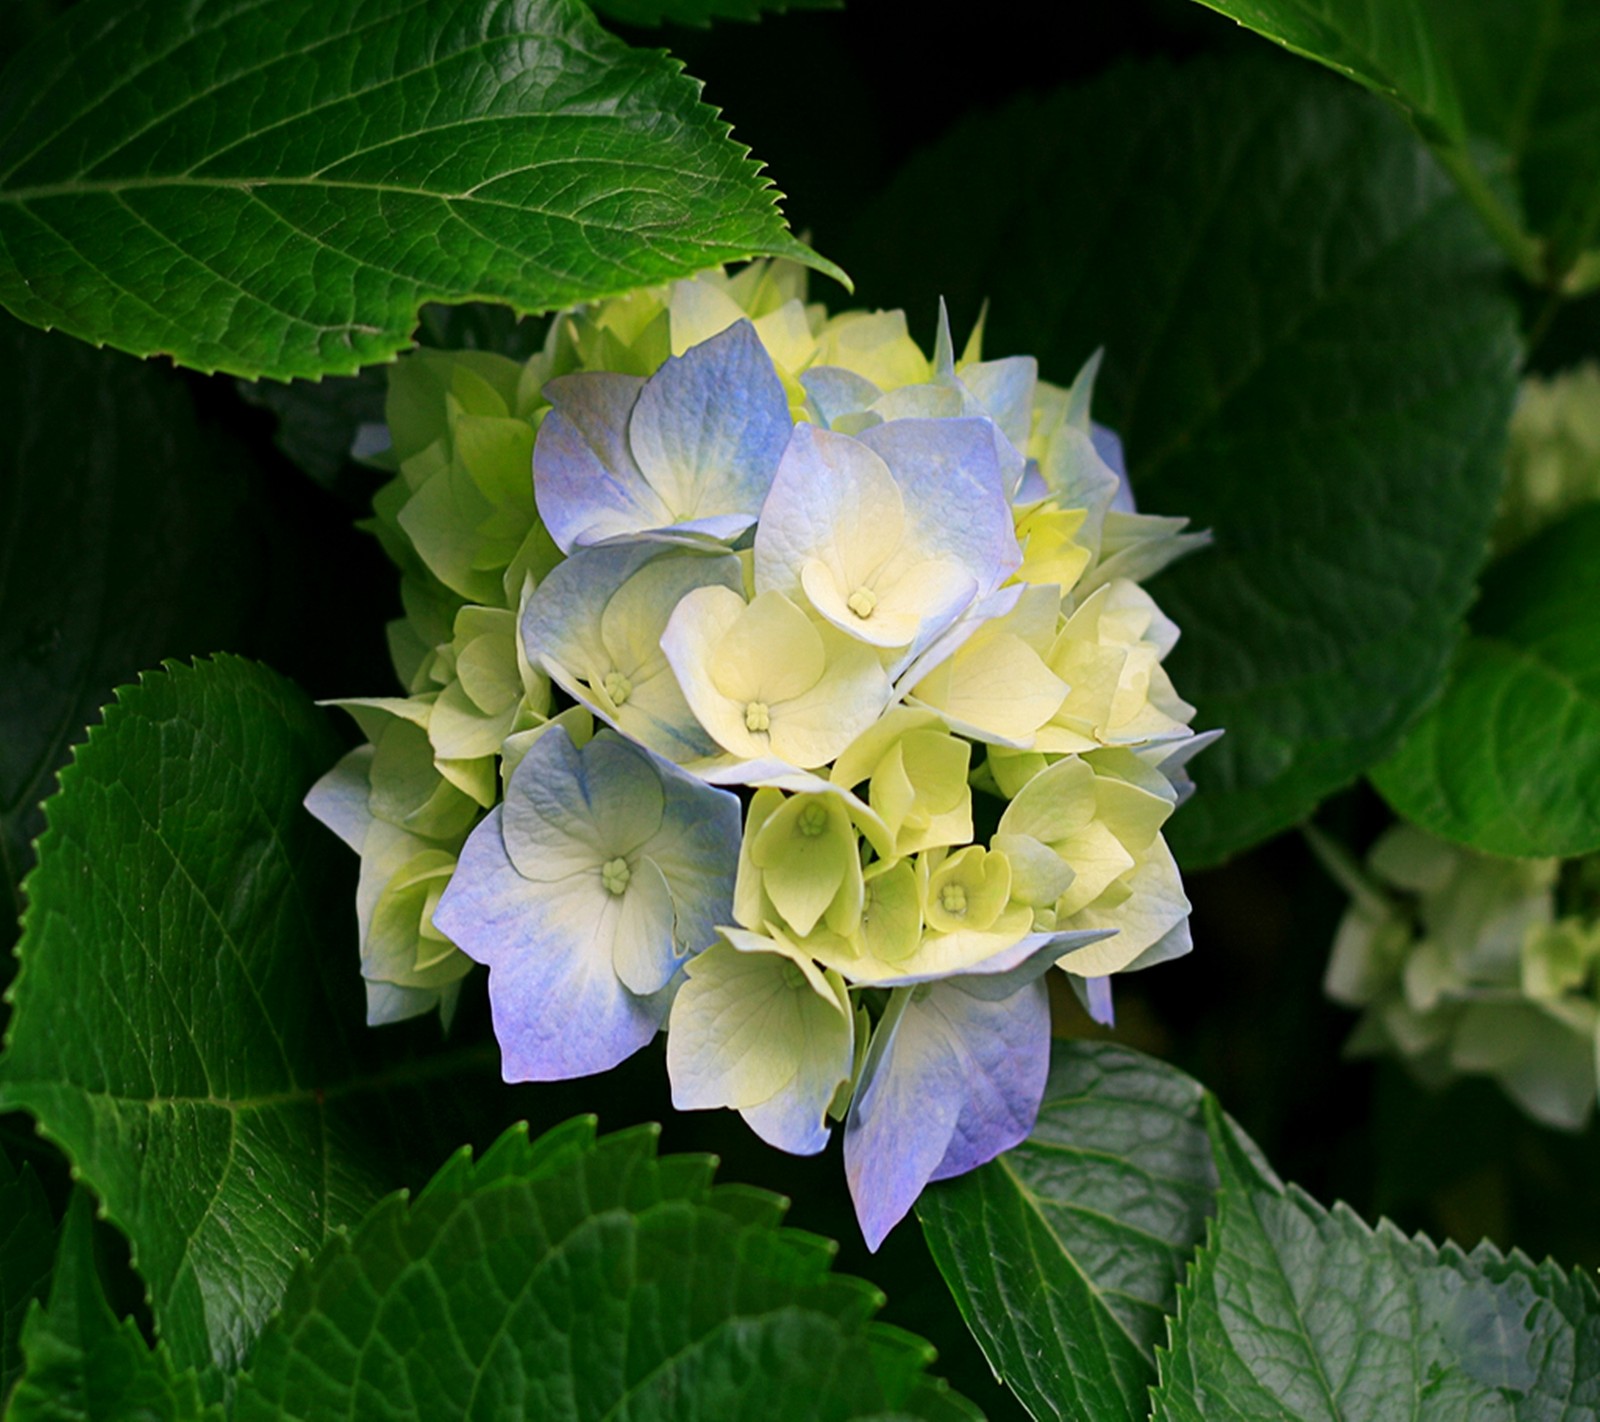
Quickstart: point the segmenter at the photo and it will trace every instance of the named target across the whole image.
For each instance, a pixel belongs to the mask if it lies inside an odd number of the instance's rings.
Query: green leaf
[[[55,1222],[35,1173],[27,1163],[15,1170],[0,1147],[0,1405],[4,1401],[18,1373],[20,1364],[19,1341],[25,1316],[32,1301],[42,1296],[51,1271]]]
[[[380,1419],[523,1415],[549,1419],[595,1417],[796,1420],[879,1416],[974,1419],[978,1414],[922,1375],[934,1351],[920,1340],[869,1321],[882,1296],[862,1281],[828,1273],[833,1247],[821,1239],[774,1227],[782,1204],[752,1191],[712,1189],[708,1157],[656,1157],[653,1127],[595,1139],[592,1118],[579,1118],[530,1143],[524,1127],[514,1128],[474,1164],[464,1151],[449,1161],[413,1204],[393,1196],[296,1274],[281,1314],[267,1329],[235,1397],[238,1420],[359,1416]]]
[[[1217,1221],[1184,1286],[1154,1401],[1155,1422],[1307,1420],[1402,1416],[1421,1422],[1454,1422],[1466,1418],[1590,1420],[1600,1416],[1600,1293],[1586,1276],[1499,1255],[1486,1245],[1469,1254],[1405,1237],[1387,1223],[1372,1230],[1344,1206],[1327,1211],[1295,1187],[1284,1187],[1250,1159],[1236,1131],[1208,1099],[1207,1116],[1220,1178]]]
[[[1057,1044],[1037,1126],[1028,1141],[970,1175],[925,1191],[916,1208],[935,1259],[992,1367],[1037,1418],[1143,1422],[1148,1414],[1146,1392],[1156,1376],[1155,1357],[1185,1260],[1202,1236],[1215,1176],[1200,1113],[1202,1087],[1178,1071],[1121,1047],[1074,1042]]]
[[[908,167],[845,251],[870,300],[930,313],[942,287],[959,329],[991,297],[985,354],[1036,353],[1046,377],[1065,383],[1097,346],[1106,348],[1095,413],[1124,436],[1132,487],[1143,510],[1190,515],[1216,542],[1162,576],[1152,590],[1184,634],[1169,663],[1178,692],[1199,705],[1198,725],[1227,727],[1227,736],[1195,763],[1201,793],[1173,820],[1173,846],[1188,865],[1215,862],[1291,824],[1387,754],[1444,678],[1483,550],[1499,484],[1518,356],[1513,307],[1498,287],[1497,256],[1457,191],[1395,117],[1354,91],[1292,66],[1240,61],[1122,69],[1094,84],[970,122]]]
[[[594,8],[616,22],[642,26],[654,26],[666,22],[703,27],[715,20],[729,19],[751,21],[759,19],[763,13],[782,13],[792,10],[829,10],[843,8],[843,0],[591,0]]]
[[[579,0],[467,0],[446,7],[399,0],[85,0],[14,61],[0,84],[0,300],[23,319],[145,355],[164,353],[187,365],[252,377],[349,373],[406,347],[423,301],[501,300],[527,312],[605,296],[757,253],[785,254],[838,274],[786,232],[769,184],[677,63],[661,51],[634,51],[604,32]]]
[[[92,1215],[88,1196],[77,1190],[67,1210],[47,1308],[30,1312],[23,1340],[27,1368],[5,1414],[9,1422],[117,1422],[201,1422],[201,1418],[220,1422],[221,1411],[204,1407],[194,1372],[175,1372],[164,1348],[150,1350],[133,1319],[118,1319],[106,1299],[95,1261]]]
[[[7,1053],[0,1061],[0,1107],[29,1109],[129,1238],[135,1265],[148,1285],[156,1325],[178,1365],[237,1365],[303,1251],[313,1250],[407,1175],[395,1167],[436,1130],[459,1131],[463,1070],[491,1077],[492,1050],[466,1049],[397,1058],[394,1037],[365,1029],[357,965],[339,946],[348,936],[349,884],[334,845],[301,808],[301,796],[339,752],[324,715],[282,677],[234,657],[172,667],[123,690],[62,775],[31,878]],[[420,1095],[423,1082],[438,1082],[437,1097]]]
[[[22,878],[43,819],[39,806],[66,752],[118,684],[164,657],[210,651],[234,638],[257,594],[261,557],[237,452],[223,450],[197,423],[192,400],[175,374],[59,336],[47,336],[0,314],[0,426],[7,434],[0,456],[0,870],[8,898]]]
[[[1436,150],[1526,276],[1559,287],[1600,232],[1600,90],[1594,83],[1595,54],[1600,43],[1600,5],[1588,0],[1381,0],[1199,0],[1291,50],[1326,65],[1395,102]],[[1515,195],[1508,203],[1502,193],[1508,185]]]
[[[1600,849],[1600,506],[1574,512],[1490,569],[1471,619],[1472,634],[1461,652],[1442,697],[1409,735],[1395,755],[1374,770],[1372,780],[1398,813],[1434,833],[1492,855],[1572,857]]]

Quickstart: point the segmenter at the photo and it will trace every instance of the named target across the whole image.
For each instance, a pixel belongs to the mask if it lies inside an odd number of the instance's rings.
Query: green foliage
[[[781,13],[791,10],[834,9],[842,7],[843,0],[590,0],[595,8],[612,20],[626,24],[653,26],[666,22],[705,27],[715,20],[730,19],[752,21],[759,19],[763,13]]]
[[[1343,1204],[1326,1211],[1300,1189],[1279,1183],[1254,1147],[1197,1083],[1172,1068],[1113,1045],[1059,1043],[1038,1127],[1027,1143],[970,1176],[927,1191],[917,1209],[936,1259],[991,1363],[1036,1418],[1175,1422],[1412,1417],[1426,1419],[1600,1417],[1600,1292],[1588,1277],[1481,1245],[1471,1253],[1403,1235],[1386,1223],[1371,1229]]]
[[[0,1148],[0,1404],[5,1399],[17,1375],[20,1363],[19,1344],[25,1315],[32,1300],[41,1297],[50,1274],[55,1224],[47,1200],[31,1167],[25,1162],[20,1169],[13,1168],[4,1150]]]
[[[1532,6],[1520,0],[1199,0],[1289,49],[1326,65],[1394,101],[1449,168],[1527,277],[1577,291],[1600,284],[1600,252],[1592,248],[1600,228],[1600,92],[1593,83],[1596,46],[1600,44],[1600,7],[1591,0],[1551,0]]]
[[[1389,760],[1374,770],[1374,783],[1399,813],[1436,834],[1489,854],[1568,857],[1600,849],[1600,560],[1600,507],[1584,507],[1552,526],[1489,570],[1471,618],[1472,635],[1462,650],[1443,695]]]
[[[255,377],[348,373],[406,347],[423,301],[499,300],[531,312],[610,294],[755,253],[785,253],[832,271],[786,233],[769,185],[677,64],[662,52],[633,51],[603,32],[579,0],[473,0],[441,10],[397,0],[207,0],[185,7],[154,0],[84,0],[6,69],[0,101],[0,301],[23,319],[145,355],[164,353],[187,365]]]
[[[79,738],[115,685],[164,656],[209,651],[235,637],[260,575],[259,552],[248,539],[244,486],[236,464],[198,424],[190,397],[171,373],[35,331],[0,315],[0,426],[8,435],[0,457],[0,857],[8,896],[21,879],[43,819],[39,806],[70,742]]]
[[[63,774],[31,879],[6,1056],[0,1060],[0,1106],[31,1110],[128,1236],[161,1333],[179,1364],[236,1364],[279,1295],[296,1257],[355,1219],[398,1178],[391,1162],[428,1136],[440,1106],[418,1098],[416,1083],[461,1074],[459,1053],[398,1062],[361,1025],[360,987],[350,958],[330,950],[348,916],[348,888],[331,869],[327,843],[299,800],[339,749],[323,716],[293,686],[264,668],[230,657],[150,674],[122,693]]]
[[[174,1371],[164,1348],[150,1350],[133,1319],[118,1319],[105,1297],[95,1258],[92,1217],[89,1197],[80,1190],[74,1194],[65,1219],[51,1283],[48,1309],[31,1311],[23,1338],[27,1369],[6,1410],[8,1422],[72,1422],[203,1422],[220,1422],[220,1410],[204,1406],[195,1373]]]
[[[1600,1293],[1585,1275],[1500,1255],[1486,1244],[1469,1254],[1403,1236],[1387,1223],[1372,1230],[1344,1206],[1326,1211],[1294,1186],[1283,1187],[1248,1156],[1238,1132],[1208,1099],[1206,1115],[1220,1177],[1217,1220],[1183,1290],[1152,1413],[1159,1422],[1377,1417],[1404,1416],[1426,1422],[1474,1418],[1534,1419],[1559,1416],[1575,1422],[1600,1416]]]
[[[553,1419],[601,1416],[741,1418],[976,1417],[976,1413],[922,1375],[933,1352],[917,1339],[869,1321],[882,1297],[868,1284],[827,1272],[832,1250],[819,1238],[774,1228],[783,1206],[771,1195],[711,1186],[707,1157],[656,1157],[654,1130],[639,1129],[595,1140],[593,1119],[579,1118],[531,1143],[524,1129],[513,1129],[474,1164],[464,1151],[451,1160],[412,1204],[393,1196],[295,1276],[280,1316],[267,1329],[237,1392],[234,1417],[253,1419],[359,1415],[376,1419],[521,1415]]]
[[[1181,1073],[1124,1048],[1071,1043],[1058,1045],[1037,1126],[1027,1142],[971,1175],[925,1192],[916,1208],[935,1258],[995,1370],[1038,1418],[1140,1421],[1147,1416],[1146,1391],[1156,1378],[1155,1358],[1186,1258],[1201,1238],[1215,1179],[1201,1114],[1202,1087]]]
[[[1485,544],[1499,482],[1517,356],[1512,307],[1496,289],[1494,252],[1467,206],[1398,121],[1350,90],[1266,62],[1123,69],[1096,83],[968,123],[913,163],[865,219],[846,255],[869,297],[929,310],[942,288],[960,325],[992,297],[985,354],[1037,349],[1045,376],[1064,380],[1103,342],[1096,413],[1124,436],[1132,487],[1143,510],[1184,513],[1215,532],[1215,545],[1164,574],[1151,589],[1184,634],[1167,667],[1205,726],[1226,726],[1228,735],[1195,763],[1202,793],[1173,820],[1172,845],[1186,867],[1219,860],[1291,824],[1385,755],[1442,681]]]

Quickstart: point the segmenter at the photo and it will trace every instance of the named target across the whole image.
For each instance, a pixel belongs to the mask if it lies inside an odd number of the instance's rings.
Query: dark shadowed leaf
[[[53,1273],[48,1309],[35,1308],[29,1315],[23,1340],[27,1368],[5,1414],[9,1422],[183,1422],[221,1422],[222,1412],[204,1405],[194,1372],[175,1372],[164,1348],[150,1349],[133,1319],[119,1319],[107,1301],[96,1265],[91,1208],[88,1196],[77,1190],[68,1209]]]
[[[1373,772],[1374,783],[1399,813],[1434,833],[1487,853],[1511,856],[1572,857],[1600,849],[1600,507],[1588,507],[1554,525],[1489,570],[1471,617],[1471,632],[1441,697],[1391,758]]]

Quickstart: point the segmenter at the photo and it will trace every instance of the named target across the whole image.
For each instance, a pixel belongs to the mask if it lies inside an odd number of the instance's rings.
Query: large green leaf
[[[1035,352],[1047,377],[1066,382],[1098,345],[1106,349],[1096,414],[1121,430],[1140,507],[1189,516],[1215,531],[1215,545],[1162,576],[1153,591],[1184,632],[1170,665],[1177,688],[1229,734],[1195,763],[1201,792],[1174,820],[1174,843],[1185,863],[1214,862],[1291,824],[1388,753],[1444,678],[1483,549],[1499,481],[1517,360],[1514,309],[1497,287],[1497,255],[1463,200],[1398,119],[1349,88],[1295,67],[1248,61],[1123,69],[1094,84],[968,123],[911,165],[844,248],[868,299],[930,313],[942,288],[960,325],[991,297],[986,353]]]
[[[48,336],[0,314],[0,428],[6,432],[0,451],[0,869],[8,902],[29,860],[31,841],[44,824],[38,806],[66,752],[118,684],[163,657],[212,651],[232,639],[256,595],[261,549],[251,532],[238,456],[221,450],[197,424],[192,401],[174,374],[58,336]],[[7,925],[0,929],[0,947],[12,941]]]
[[[204,1407],[197,1379],[192,1371],[175,1372],[164,1349],[150,1350],[133,1319],[118,1319],[106,1299],[96,1264],[90,1203],[83,1191],[76,1191],[68,1208],[53,1274],[48,1309],[30,1312],[23,1340],[27,1369],[5,1413],[8,1422],[201,1422],[220,1422],[221,1412]]]
[[[25,1316],[32,1300],[41,1297],[51,1271],[55,1223],[41,1187],[31,1167],[27,1164],[14,1169],[4,1150],[0,1148],[0,1406],[4,1402],[20,1366],[19,1341]]]
[[[1081,1043],[1058,1044],[1036,1129],[1025,1143],[969,1176],[927,1190],[916,1207],[933,1254],[992,1366],[1037,1418],[1144,1422],[1147,1388],[1156,1379],[1155,1356],[1187,1257],[1202,1237],[1215,1177],[1201,1115],[1202,1087],[1170,1067],[1119,1047]]]
[[[1600,849],[1600,507],[1589,507],[1570,515],[1491,568],[1471,618],[1472,634],[1463,648],[1442,697],[1391,758],[1373,772],[1373,781],[1398,813],[1440,836],[1498,855],[1570,857]]]
[[[1458,1422],[1468,1419],[1592,1421],[1600,1415],[1600,1292],[1586,1275],[1501,1256],[1486,1245],[1469,1254],[1404,1237],[1389,1224],[1371,1229],[1345,1207],[1324,1210],[1299,1189],[1282,1186],[1251,1159],[1213,1101],[1207,1105],[1220,1179],[1217,1222],[1184,1287],[1154,1402],[1157,1422],[1261,1422],[1404,1418],[1420,1422]]]
[[[973,1419],[978,1414],[922,1374],[934,1350],[909,1335],[869,1321],[882,1297],[869,1284],[827,1272],[832,1248],[822,1239],[776,1228],[782,1202],[755,1191],[711,1188],[709,1157],[656,1157],[654,1128],[641,1128],[595,1140],[593,1118],[578,1118],[531,1143],[524,1128],[514,1128],[474,1165],[464,1151],[451,1160],[412,1204],[393,1196],[296,1276],[280,1316],[267,1328],[235,1399],[240,1421],[358,1415],[371,1419],[533,1417],[555,1421],[590,1417],[757,1419],[768,1422],[895,1416]]]
[[[1600,87],[1593,82],[1600,49],[1600,4],[1593,0],[1310,0],[1199,0],[1265,36],[1358,81],[1395,102],[1435,148],[1527,276],[1559,286],[1571,273],[1573,286],[1600,284],[1600,251],[1584,256],[1600,231]],[[1509,204],[1502,193],[1507,185],[1516,196]]]
[[[279,1295],[299,1252],[315,1248],[405,1177],[393,1164],[410,1141],[444,1153],[434,1130],[460,1131],[457,1082],[442,1100],[420,1097],[421,1084],[476,1066],[478,1081],[494,1074],[475,1048],[396,1060],[391,1037],[366,1031],[354,957],[339,949],[350,915],[345,866],[299,801],[339,750],[325,719],[293,686],[262,667],[230,657],[150,674],[122,693],[64,771],[30,880],[6,1056],[0,1059],[0,1107],[31,1110],[128,1237],[160,1331],[179,1365],[236,1364]]]
[[[424,301],[502,300],[527,311],[618,293],[753,253],[785,253],[831,271],[788,234],[758,167],[667,54],[632,50],[604,32],[580,0],[467,0],[449,6],[401,0],[84,0],[12,62],[0,82],[0,301],[26,320],[131,351],[252,377],[347,373],[405,347]]]

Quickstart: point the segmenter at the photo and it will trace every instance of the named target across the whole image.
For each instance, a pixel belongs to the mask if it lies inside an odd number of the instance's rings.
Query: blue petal
[[[494,1032],[502,1050],[503,1076],[508,1081],[558,1080],[608,1070],[651,1040],[667,1013],[669,991],[646,998],[628,992],[614,972],[603,890],[581,875],[557,884],[535,884],[523,878],[511,863],[502,838],[502,811],[497,808],[472,834],[434,916],[435,925],[471,957],[490,967],[489,990]]]
[[[1126,461],[1120,436],[1110,428],[1096,422],[1091,424],[1091,440],[1094,448],[1101,458],[1123,482],[1123,490],[1127,489]],[[1125,501],[1114,505],[1130,512],[1135,511],[1130,491],[1121,496]]]
[[[671,523],[743,520],[733,535],[755,522],[793,426],[781,381],[750,320],[742,320],[679,356],[669,358],[641,391],[628,427],[632,453],[644,478],[672,512]]]
[[[503,844],[518,872],[529,880],[553,883],[592,869],[617,856],[631,856],[658,831],[663,815],[663,790],[650,753],[606,730],[578,749],[563,726],[555,725],[533,744],[509,779],[504,805]]]
[[[867,410],[883,393],[873,382],[844,367],[812,367],[800,376],[800,381],[806,392],[811,409],[822,427],[831,428],[834,421],[844,416],[858,415]]]
[[[1040,980],[1000,1005],[969,998],[974,1009],[961,1018],[964,1044],[973,1056],[970,1065],[976,1067],[950,1142],[943,1158],[930,1177],[930,1182],[953,1178],[981,1166],[1026,1139],[1034,1127],[1049,1071],[1050,1016],[1047,986]],[[947,1007],[948,1020],[956,1020],[960,1010]],[[949,998],[961,991],[959,983],[948,987]]]
[[[1004,475],[996,452],[994,424],[985,418],[898,419],[864,430],[857,438],[885,460],[904,496],[907,522],[915,525],[917,544],[935,555],[958,559],[979,579],[979,597],[998,587],[1022,563]]]
[[[533,454],[533,478],[536,506],[548,532],[563,552],[632,530],[671,522],[671,515],[640,473],[626,442],[628,418],[644,384],[639,378],[606,372],[584,372],[549,381],[544,390],[554,406],[540,427]]]
[[[1089,1016],[1098,1024],[1109,1027],[1114,1025],[1114,1010],[1111,977],[1107,976],[1073,979],[1074,988],[1081,980],[1082,986],[1081,996]]]
[[[926,1183],[964,1173],[1023,1140],[1032,1129],[1049,1068],[1049,992],[1037,981],[1000,1003],[971,996],[955,981],[895,992],[875,1033],[846,1128],[844,1161],[852,1195],[868,1247],[875,1251],[889,1231],[909,1211]]]
[[[742,806],[735,793],[714,788],[659,759],[655,762],[665,800],[659,829],[639,850],[659,867],[671,892],[676,918],[674,933],[681,954],[695,954],[717,939],[716,925],[732,922],[732,899],[743,828]]]

